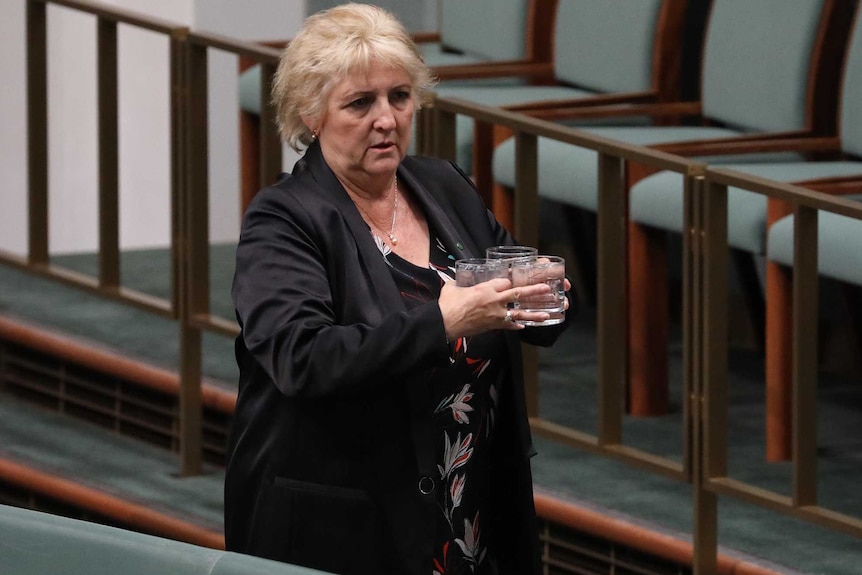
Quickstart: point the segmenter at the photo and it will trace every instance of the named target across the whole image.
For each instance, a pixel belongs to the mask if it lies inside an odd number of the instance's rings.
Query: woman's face
[[[380,176],[382,180],[391,178],[400,162],[406,154],[410,143],[415,101],[411,81],[407,73],[401,69],[388,67],[373,62],[366,73],[356,73],[349,76],[334,88],[328,102],[322,123],[317,127],[319,140],[325,159],[338,177],[354,182],[360,182]]]

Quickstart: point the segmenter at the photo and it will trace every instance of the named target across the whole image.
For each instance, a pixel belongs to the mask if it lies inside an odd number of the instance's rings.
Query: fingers
[[[512,330],[517,330],[524,329],[526,326],[518,322],[533,322],[538,323],[546,321],[550,319],[550,314],[543,312],[527,312],[517,309],[507,309],[505,314],[502,318],[503,329]]]
[[[510,304],[518,301],[521,299],[548,293],[551,291],[551,287],[543,282],[534,284],[514,287],[510,289],[500,292],[500,300]]]

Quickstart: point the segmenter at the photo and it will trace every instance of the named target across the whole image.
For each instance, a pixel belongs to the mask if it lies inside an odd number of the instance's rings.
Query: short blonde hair
[[[313,141],[311,130],[303,123],[303,117],[322,120],[333,88],[352,73],[365,71],[374,62],[404,70],[410,78],[418,110],[425,101],[435,81],[420,52],[402,24],[389,11],[368,4],[348,3],[317,13],[307,18],[298,34],[291,40],[281,56],[272,86],[272,103],[276,106],[278,127],[283,141],[299,152]]]

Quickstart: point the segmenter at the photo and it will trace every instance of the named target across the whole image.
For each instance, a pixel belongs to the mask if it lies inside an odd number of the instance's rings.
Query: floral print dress
[[[438,436],[437,456],[439,477],[435,478],[438,509],[432,575],[458,575],[462,574],[493,575],[497,573],[495,557],[490,552],[492,535],[490,521],[484,521],[488,514],[491,474],[491,443],[493,439],[500,378],[505,358],[505,342],[501,332],[495,331],[451,341],[452,353],[449,367],[435,369],[429,376],[434,404],[429,406]],[[420,268],[398,256],[379,238],[375,238],[408,309],[438,298],[443,282],[454,281],[454,259],[433,233],[429,268]]]

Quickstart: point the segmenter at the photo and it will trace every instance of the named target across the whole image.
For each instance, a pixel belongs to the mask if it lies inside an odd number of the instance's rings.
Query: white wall
[[[237,74],[238,64],[236,57],[223,51],[210,50],[208,60],[209,71],[210,195],[210,238],[217,243],[235,240],[238,236],[240,217],[239,211],[238,124]],[[240,2],[233,0],[196,0],[194,8],[195,28],[244,40],[283,40],[292,37],[299,28],[305,13],[305,0],[259,0]],[[298,156],[285,146],[283,156],[283,166],[289,171]]]
[[[96,250],[97,244],[96,56],[95,18],[51,5],[49,9],[49,153],[50,247],[53,254]],[[166,246],[170,238],[170,144],[168,41],[164,36],[121,25],[119,29],[120,167],[120,218],[121,244],[125,249]],[[0,77],[5,85],[0,92],[0,231],[0,248],[24,255],[27,248],[26,188],[27,184],[25,33],[25,0],[3,0],[0,22]],[[179,24],[249,39],[289,36],[299,27],[305,10],[304,0],[256,0],[247,3],[228,0],[101,0],[107,4],[147,14]],[[236,62],[231,56],[211,51],[211,207],[210,220],[212,241],[231,241],[236,238],[239,222],[239,203],[236,88]]]
[[[3,15],[0,19],[0,77],[4,86],[0,91],[0,248],[20,253],[26,251],[26,173],[27,169],[26,138],[25,92],[26,78],[24,63],[25,35],[25,0],[0,0],[3,4]]]

